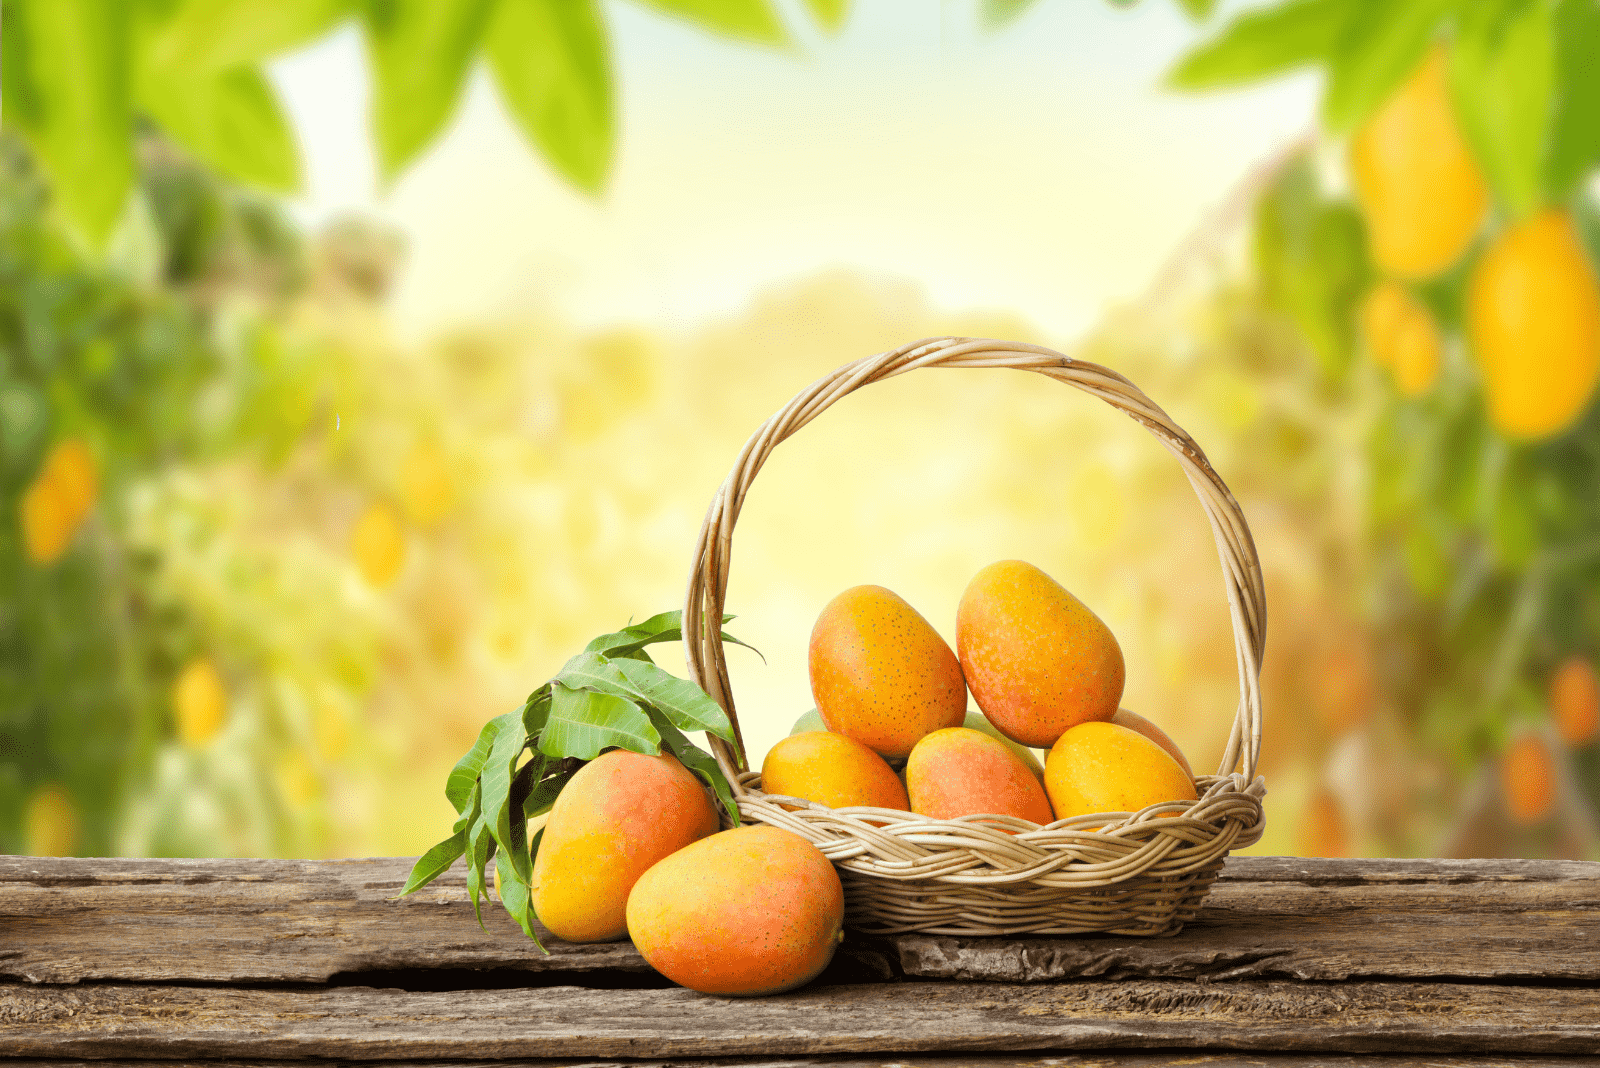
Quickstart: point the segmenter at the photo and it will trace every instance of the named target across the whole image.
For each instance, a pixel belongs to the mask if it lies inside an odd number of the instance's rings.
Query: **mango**
[[[1113,722],[1085,722],[1066,731],[1052,748],[1046,759],[1045,789],[1058,819],[1105,812],[1135,812],[1157,802],[1198,799],[1193,779],[1165,749],[1145,735]]]
[[[1007,736],[1023,745],[1048,748],[1070,728],[1088,721],[1109,721],[1118,709],[1125,679],[1124,658],[1112,632],[1095,614],[1040,569],[1023,561],[1007,560],[988,565],[971,580],[959,603],[957,617],[957,647],[963,674],[975,700],[991,723]]]
[[[905,771],[912,812],[938,819],[951,819],[966,815],[987,814],[1016,816],[1043,825],[1054,819],[1044,788],[1032,772],[1004,742],[978,730],[958,726],[933,732],[920,740],[909,756]]]
[[[968,729],[978,730],[1000,741],[1042,782],[1044,774],[1044,767],[1035,751],[1012,740],[997,729],[982,713],[969,710],[962,725]]]
[[[961,667],[948,645],[920,614],[899,596],[880,586],[867,585],[850,588],[831,600],[819,616],[809,641],[809,673],[815,704],[828,730],[856,739],[886,758],[904,758],[926,733],[963,723],[967,701]]]
[[[627,934],[626,903],[635,883],[654,863],[717,831],[720,821],[704,787],[677,759],[667,754],[653,756],[611,749],[579,769],[558,796],[550,812],[532,872],[532,903],[540,922],[558,937],[574,943],[616,940]]]
[[[652,967],[675,983],[709,995],[760,996],[791,990],[812,980],[825,968],[842,938],[845,895],[833,865],[813,844],[790,832],[766,825],[748,825],[699,840],[655,864],[637,881],[627,901],[627,927],[636,947]]]
[[[828,729],[816,708],[812,708],[797,718],[790,731],[791,735],[807,732],[824,731]]]
[[[894,771],[882,757],[863,744],[844,735],[822,730],[789,735],[770,749],[762,765],[762,790],[766,793],[805,798],[832,808],[867,806],[903,810],[909,810],[907,793]]]
[[[1110,722],[1135,731],[1154,741],[1178,762],[1186,774],[1193,778],[1192,768],[1179,747],[1163,730],[1150,720],[1125,708],[1120,708]]]

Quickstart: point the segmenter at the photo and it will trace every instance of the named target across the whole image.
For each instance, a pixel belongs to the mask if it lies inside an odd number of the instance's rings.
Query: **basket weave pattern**
[[[734,788],[741,819],[783,827],[813,842],[837,866],[845,887],[848,926],[868,932],[967,935],[1110,933],[1141,935],[1172,935],[1193,917],[1229,850],[1253,844],[1262,835],[1264,782],[1255,772],[1260,746],[1262,712],[1259,676],[1267,619],[1259,558],[1239,505],[1193,440],[1127,379],[1107,369],[1041,347],[1005,341],[948,337],[928,339],[845,365],[801,391],[748,440],[708,510],[695,551],[682,623],[690,676],[737,721],[719,628],[705,622],[722,618],[734,528],[746,493],[771,451],[845,395],[874,382],[924,367],[1005,368],[1033,371],[1092,394],[1144,425],[1181,464],[1211,524],[1222,564],[1235,642],[1241,697],[1217,775],[1197,777],[1198,801],[1158,803],[1136,813],[1107,813],[1060,820],[1043,827],[1022,819],[992,816],[939,820],[899,811],[869,808],[832,809],[806,800],[763,794],[759,775],[739,768],[731,747],[712,737],[713,753]]]

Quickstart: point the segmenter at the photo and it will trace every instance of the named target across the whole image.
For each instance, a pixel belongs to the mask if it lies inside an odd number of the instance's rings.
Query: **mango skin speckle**
[[[962,597],[957,612],[957,647],[964,676],[977,704],[996,728],[1014,740],[1028,746],[1048,748],[1069,729],[1083,722],[1110,720],[1118,710],[1125,680],[1125,666],[1120,648],[1109,628],[1086,606],[1037,567],[1019,560],[1003,560],[984,568],[972,579]]]
[[[826,605],[812,630],[808,660],[812,691],[818,712],[829,730],[855,739],[886,758],[905,758],[919,740],[933,731],[963,724],[967,702],[966,685],[956,655],[923,616],[900,597],[882,586],[862,585],[844,591]]]

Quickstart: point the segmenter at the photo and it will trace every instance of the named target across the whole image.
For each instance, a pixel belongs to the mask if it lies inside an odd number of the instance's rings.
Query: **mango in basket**
[[[826,967],[842,937],[844,900],[841,882],[831,862],[811,843],[791,832],[765,825],[751,825],[719,833],[688,846],[657,863],[639,879],[627,901],[627,927],[637,949],[656,970],[674,982],[706,994],[753,996],[779,993],[808,983]]]
[[[1044,775],[1044,766],[1034,750],[1012,740],[1002,733],[980,712],[967,711],[963,726],[969,729],[978,730],[1000,741],[1042,782]]]
[[[1014,559],[986,566],[971,580],[959,603],[957,617],[957,647],[963,674],[977,704],[1000,731],[1025,746],[1050,747],[1067,729],[1088,721],[1109,721],[1118,710],[1126,673],[1120,647],[1108,627],[1081,602],[1037,567]]]
[[[532,873],[532,903],[539,920],[556,936],[574,943],[616,940],[627,934],[626,903],[636,881],[656,862],[717,831],[720,822],[707,793],[698,780],[675,758],[666,754],[653,756],[611,749],[580,768],[557,797],[549,815]]]
[[[937,731],[924,737],[911,752],[905,771],[912,812],[945,820],[973,814],[1011,815],[1042,824],[1051,823],[1054,817],[1042,784],[1004,742],[980,731],[957,727]]]
[[[791,735],[809,732],[816,732],[827,731],[827,727],[816,708],[812,708],[800,716],[795,722],[790,731]]]
[[[805,798],[833,808],[863,805],[907,811],[909,806],[906,790],[888,763],[870,748],[844,735],[823,731],[812,731],[791,735],[779,741],[769,751],[762,765],[762,790],[766,793]]]
[[[1047,755],[1045,786],[1057,819],[1104,812],[1135,812],[1154,803],[1176,800],[1191,801],[1198,799],[1193,779],[1166,750],[1145,735],[1114,723],[1088,722],[1066,730]]]
[[[1138,732],[1155,742],[1177,761],[1187,775],[1193,778],[1192,767],[1176,743],[1158,726],[1152,721],[1125,708],[1120,708],[1110,722]]]
[[[811,635],[808,662],[812,691],[819,713],[829,730],[852,737],[889,759],[905,757],[920,738],[936,730],[961,725],[967,708],[966,688],[959,663],[946,642],[920,614],[899,596],[880,586],[866,585],[850,588],[830,601],[818,618]]]

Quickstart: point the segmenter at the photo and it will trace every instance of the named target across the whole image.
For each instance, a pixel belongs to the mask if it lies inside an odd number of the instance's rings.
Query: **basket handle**
[[[730,564],[732,533],[750,485],[773,449],[834,403],[865,385],[921,368],[1009,368],[1036,372],[1094,395],[1144,425],[1181,464],[1211,523],[1222,566],[1230,609],[1241,695],[1218,777],[1228,776],[1242,758],[1244,783],[1254,780],[1261,741],[1262,707],[1259,679],[1266,629],[1265,593],[1258,554],[1240,506],[1193,439],[1126,378],[1104,367],[1074,359],[1040,346],[995,340],[945,337],[919,340],[898,349],[848,363],[802,390],[749,439],[710,505],[695,548],[681,625],[690,678],[725,709],[743,750],[720,631]],[[709,739],[717,761],[738,796],[746,793],[732,748],[714,735]]]

